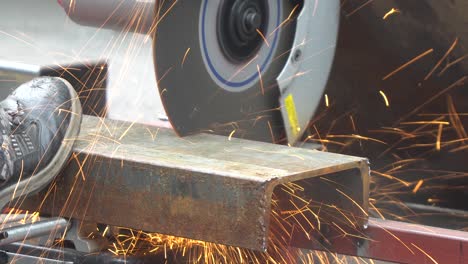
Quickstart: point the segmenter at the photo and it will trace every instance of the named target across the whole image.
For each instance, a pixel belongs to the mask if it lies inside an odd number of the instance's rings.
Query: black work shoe
[[[74,140],[79,132],[82,114],[80,101],[73,87],[64,79],[53,77],[40,77],[20,86],[4,100],[0,102],[0,130],[2,135],[0,139],[1,146],[0,153],[0,207],[4,207],[9,201],[38,191],[47,186],[60,171],[67,161],[71,154]]]

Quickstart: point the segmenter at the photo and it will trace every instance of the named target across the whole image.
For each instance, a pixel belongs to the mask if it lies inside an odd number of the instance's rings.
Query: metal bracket
[[[65,240],[71,241],[74,245],[76,250],[83,253],[95,253],[101,251],[107,246],[108,242],[104,237],[90,238],[88,237],[90,233],[95,232],[98,225],[86,222],[81,222],[75,219],[71,219],[71,225],[70,229],[66,231]]]

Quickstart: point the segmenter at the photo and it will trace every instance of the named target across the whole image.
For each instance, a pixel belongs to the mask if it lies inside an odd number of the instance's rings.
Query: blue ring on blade
[[[203,5],[202,22],[202,47],[204,51],[209,68],[219,81],[228,86],[235,88],[241,87],[246,85],[254,81],[258,78],[258,73],[253,74],[250,78],[240,82],[234,82],[224,79],[217,71],[211,61],[206,44],[205,19],[206,15],[207,5],[209,0],[205,0]],[[275,31],[275,36],[273,42],[271,46],[268,54],[264,62],[260,68],[260,72],[264,73],[263,72],[266,66],[271,60],[272,55],[275,48],[277,44],[278,34],[278,30],[276,30],[279,26],[281,22],[280,23],[281,6],[280,1],[282,0],[277,0],[277,19],[276,24]]]

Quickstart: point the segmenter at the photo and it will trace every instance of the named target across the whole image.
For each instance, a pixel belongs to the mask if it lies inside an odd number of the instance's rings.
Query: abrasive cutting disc
[[[154,53],[158,86],[166,112],[175,131],[182,136],[194,133],[210,131],[214,133],[265,141],[276,142],[284,138],[284,129],[278,102],[279,94],[276,79],[287,61],[294,38],[294,10],[300,10],[295,1],[273,0],[181,0],[163,2],[157,11],[158,23],[154,39]]]

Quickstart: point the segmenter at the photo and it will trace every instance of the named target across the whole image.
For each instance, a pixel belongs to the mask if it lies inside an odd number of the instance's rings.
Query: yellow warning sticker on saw
[[[292,132],[295,137],[301,130],[301,129],[298,122],[297,114],[293,96],[294,95],[290,94],[285,98],[285,106],[287,113]]]

